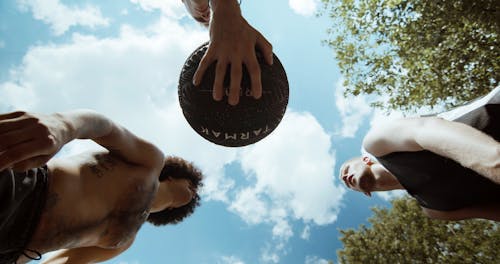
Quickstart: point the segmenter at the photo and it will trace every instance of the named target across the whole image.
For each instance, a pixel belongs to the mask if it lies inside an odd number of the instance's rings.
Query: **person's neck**
[[[376,163],[371,166],[372,173],[373,173],[376,180],[375,182],[374,191],[387,191],[400,189],[404,189],[404,188],[399,182],[396,177],[380,164]]]

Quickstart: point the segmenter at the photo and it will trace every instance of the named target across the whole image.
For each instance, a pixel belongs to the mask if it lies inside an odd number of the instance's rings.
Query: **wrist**
[[[53,115],[59,122],[60,133],[61,139],[64,143],[65,144],[71,141],[77,137],[76,132],[77,134],[77,129],[76,129],[74,124],[71,122],[71,118],[67,115],[63,113],[54,113]]]

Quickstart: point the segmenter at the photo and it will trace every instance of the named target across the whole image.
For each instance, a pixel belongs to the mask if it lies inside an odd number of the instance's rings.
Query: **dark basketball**
[[[199,86],[194,86],[191,81],[202,57],[207,49],[209,43],[205,43],[193,52],[185,63],[180,76],[178,91],[180,105],[187,121],[196,132],[206,139],[216,144],[231,147],[239,147],[255,143],[270,134],[280,123],[287,107],[289,95],[289,88],[286,73],[279,59],[273,54],[273,65],[267,65],[261,55],[257,51],[257,57],[261,68],[262,94],[261,99],[254,99],[251,95],[250,77],[244,66],[239,103],[235,106],[228,105],[227,96],[229,85],[229,72],[225,74],[224,86],[226,90],[226,96],[220,101],[215,101],[212,96],[213,83],[215,78],[215,63],[207,69]]]

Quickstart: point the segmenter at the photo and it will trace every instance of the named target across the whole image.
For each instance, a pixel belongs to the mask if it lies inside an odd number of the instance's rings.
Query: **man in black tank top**
[[[340,178],[350,188],[370,196],[372,191],[385,191],[399,189],[404,189],[417,200],[427,215],[433,218],[452,220],[472,218],[481,218],[500,221],[500,86],[486,96],[451,111],[434,116],[400,119],[372,128],[364,138],[363,147],[368,153],[365,157],[354,158],[341,165]]]

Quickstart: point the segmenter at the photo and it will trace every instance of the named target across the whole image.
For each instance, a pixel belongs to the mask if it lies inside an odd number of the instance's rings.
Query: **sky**
[[[205,174],[202,204],[190,218],[175,226],[157,227],[147,224],[142,227],[132,247],[124,253],[105,263],[124,264],[163,263],[210,264],[294,263],[321,264],[336,260],[336,250],[342,247],[339,229],[356,228],[361,224],[367,225],[372,206],[390,206],[388,199],[401,193],[377,194],[370,198],[347,190],[338,179],[338,171],[343,161],[360,154],[361,139],[373,122],[381,122],[387,119],[382,112],[371,110],[366,97],[343,97],[343,80],[331,49],[321,42],[328,38],[327,29],[334,26],[327,16],[317,16],[323,5],[317,0],[241,0],[242,15],[273,44],[273,49],[286,70],[290,87],[289,105],[282,122],[272,134],[255,144],[240,148],[227,148],[215,145],[203,139],[192,130],[182,115],[177,96],[177,87],[180,71],[185,60],[194,49],[209,39],[207,30],[190,18],[180,0],[2,0],[0,6],[0,113],[19,110],[49,113],[85,108],[101,112],[138,135],[156,144],[167,155],[177,155],[194,162]],[[63,157],[98,147],[91,141],[74,141],[62,149],[58,156]]]

